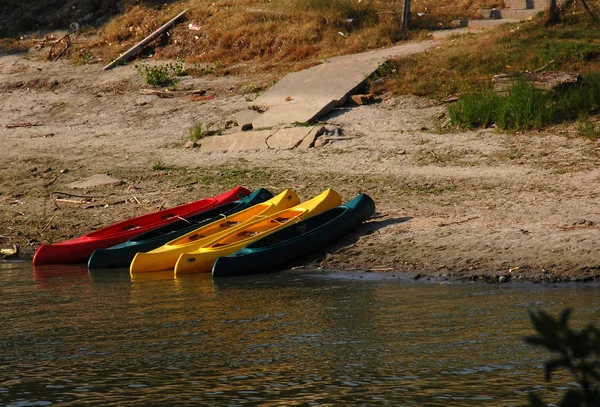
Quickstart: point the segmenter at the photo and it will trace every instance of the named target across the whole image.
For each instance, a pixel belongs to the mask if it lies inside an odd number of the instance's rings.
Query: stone
[[[314,143],[314,148],[318,148],[322,147],[328,143],[328,140],[326,136],[322,135],[317,138]]]
[[[348,100],[346,104],[352,106],[358,106],[368,104],[373,102],[375,97],[371,94],[358,94],[356,95],[351,95]]]
[[[82,180],[68,184],[67,187],[74,189],[90,189],[103,186],[112,185],[122,185],[123,181],[105,174],[96,174]]]

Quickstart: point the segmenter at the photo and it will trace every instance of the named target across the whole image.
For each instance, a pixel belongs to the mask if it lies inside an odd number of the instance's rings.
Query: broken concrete
[[[321,126],[316,127],[303,127],[285,128],[279,130],[268,138],[267,137],[266,143],[270,149],[289,150],[299,147],[306,138],[311,139],[310,135],[312,133],[316,134],[323,129]],[[315,140],[313,135],[312,140]],[[313,143],[309,143],[309,145]]]
[[[275,128],[274,130],[269,130],[249,132],[241,132],[232,134],[217,136],[207,137],[202,140],[200,151],[204,152],[217,151],[235,151],[258,150],[262,150],[269,149],[265,140],[277,131]]]
[[[253,128],[252,122],[262,114],[254,110],[248,109],[239,112],[234,115],[236,123],[240,126],[242,131],[252,130]]]
[[[244,151],[273,149],[278,150],[290,150],[296,148],[306,149],[311,147],[316,137],[323,133],[323,126],[314,126],[312,127],[297,127],[278,129],[276,128],[267,130],[248,132],[240,132],[224,135],[203,138],[201,142],[200,151],[204,152],[223,151]]]
[[[254,105],[266,106],[270,109],[252,122],[255,129],[266,128],[286,124],[310,122],[327,113],[335,107],[344,104],[349,95],[356,93],[370,75],[375,72],[380,65],[388,59],[395,56],[406,55],[422,52],[436,44],[435,40],[405,44],[390,48],[352,55],[332,58],[317,66],[287,75],[253,102]]]
[[[82,180],[68,184],[67,187],[74,189],[92,189],[98,187],[110,185],[122,185],[123,181],[105,174],[96,174]]]

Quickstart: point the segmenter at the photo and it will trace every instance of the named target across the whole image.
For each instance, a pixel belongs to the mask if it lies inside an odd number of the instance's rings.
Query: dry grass
[[[400,30],[401,12],[401,2],[390,0],[379,0],[366,10],[367,1],[359,2],[348,0],[283,0],[276,2],[261,0],[225,0],[219,1],[190,0],[156,9],[143,4],[132,7],[100,28],[98,39],[93,45],[94,55],[110,60],[147,35],[183,8],[189,8],[185,22],[174,26],[167,36],[146,51],[159,59],[172,59],[178,56],[184,57],[188,63],[211,63],[219,61],[227,66],[244,66],[246,70],[292,70],[318,59],[340,54],[352,53],[389,45],[398,41],[420,35],[418,32],[404,33]],[[453,18],[474,16],[479,8],[496,4],[496,0],[466,0],[462,2],[440,6],[437,0],[414,0],[413,12],[426,10],[426,19],[414,20],[422,27],[428,26],[427,19],[447,25]],[[189,22],[202,28],[197,31],[188,29]],[[264,10],[266,12],[247,12],[248,8]]]

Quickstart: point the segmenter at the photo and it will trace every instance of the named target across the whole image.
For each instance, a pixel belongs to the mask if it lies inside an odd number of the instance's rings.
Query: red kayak
[[[251,193],[246,189],[239,186],[230,191],[212,198],[208,198],[175,207],[129,219],[98,230],[80,237],[54,244],[43,244],[36,252],[33,258],[33,265],[85,263],[95,249],[112,247],[142,233],[178,220],[216,207],[244,197]]]

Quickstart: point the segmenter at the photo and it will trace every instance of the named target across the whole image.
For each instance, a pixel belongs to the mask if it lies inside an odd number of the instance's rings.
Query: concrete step
[[[518,23],[523,20],[509,19],[482,19],[480,20],[462,20],[454,21],[461,27],[466,27],[472,29],[476,29],[480,30],[491,29],[498,26],[505,24],[512,23]]]
[[[519,9],[531,9],[536,8],[535,5],[535,1],[533,0],[504,0],[504,8]],[[543,2],[539,0],[536,2],[541,3]],[[544,7],[541,5],[540,3],[540,7]]]
[[[483,18],[498,19],[511,19],[523,21],[527,20],[534,17],[539,13],[543,13],[544,9],[485,9],[480,11],[480,13]]]

